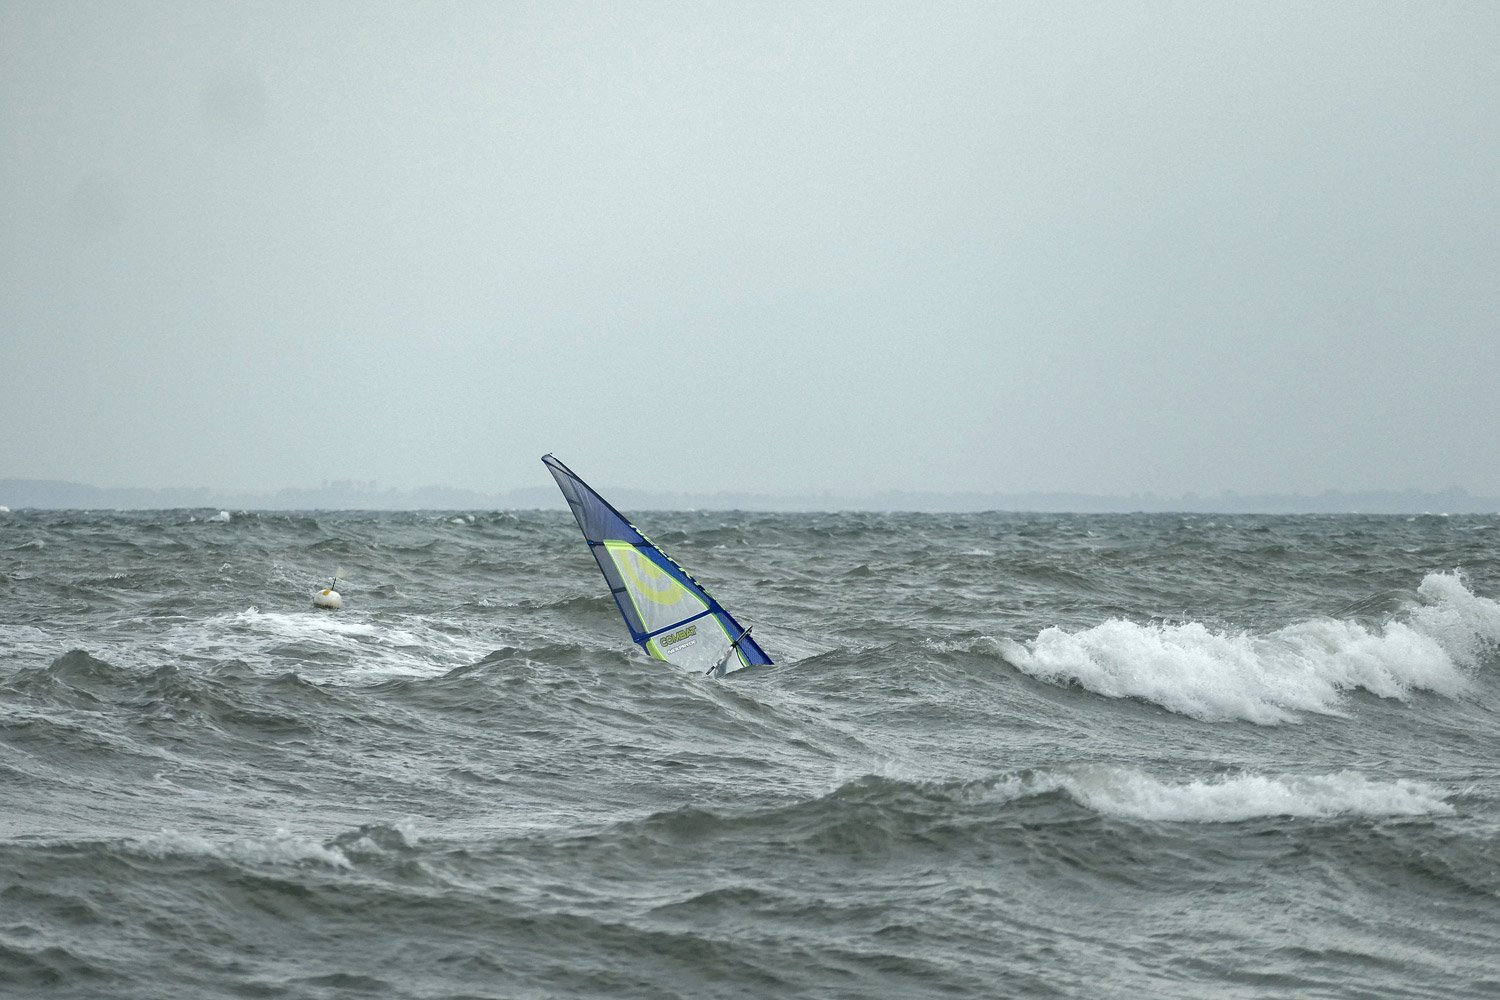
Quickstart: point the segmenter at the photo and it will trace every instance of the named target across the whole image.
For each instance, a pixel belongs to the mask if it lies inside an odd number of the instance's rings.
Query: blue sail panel
[[[654,658],[701,669],[710,668],[732,644],[740,665],[769,664],[773,661],[737,621],[682,567],[560,461],[548,454],[542,459],[567,500],[634,642]]]

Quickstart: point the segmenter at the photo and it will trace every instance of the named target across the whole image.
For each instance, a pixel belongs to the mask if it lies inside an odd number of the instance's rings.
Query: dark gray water
[[[1500,517],[1249,517],[654,513],[636,521],[755,631],[778,665],[711,681],[644,658],[630,644],[569,514],[559,511],[457,514],[0,513],[0,994],[9,997],[526,997],[1496,997],[1500,986]],[[309,598],[341,566],[345,611],[315,613]]]

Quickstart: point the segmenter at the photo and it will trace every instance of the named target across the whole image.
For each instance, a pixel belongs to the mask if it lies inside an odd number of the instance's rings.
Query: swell
[[[302,842],[286,837],[215,844],[198,837],[166,836],[153,842],[84,844],[0,850],[6,861],[32,872],[48,862],[92,874],[92,888],[70,898],[62,893],[9,894],[11,926],[27,941],[0,953],[0,968],[10,980],[81,992],[107,981],[117,995],[181,996],[208,982],[233,981],[248,989],[302,996],[344,995],[349,988],[415,996],[436,977],[451,989],[564,990],[568,995],[696,996],[764,989],[816,990],[828,971],[830,948],[811,946],[829,932],[804,931],[805,944],[789,949],[724,932],[721,922],[745,896],[719,893],[711,920],[689,920],[656,894],[615,878],[612,886],[555,896],[528,887],[488,886],[434,877],[427,867],[451,853],[461,866],[464,852],[449,844],[413,848],[398,830],[362,830],[353,842]],[[843,960],[872,982],[903,968],[921,996],[922,980],[977,985],[926,957],[867,945],[846,951]],[[760,923],[790,929],[775,910],[804,908],[787,894],[771,890]],[[156,935],[171,930],[179,961],[152,966],[147,948]],[[244,946],[246,941],[279,940],[286,926],[301,928],[295,942],[270,952]],[[832,917],[846,907],[815,907],[806,917]],[[99,920],[106,904],[127,919]]]

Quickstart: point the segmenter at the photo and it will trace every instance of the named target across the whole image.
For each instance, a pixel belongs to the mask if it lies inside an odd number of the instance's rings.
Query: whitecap
[[[430,676],[475,662],[495,648],[497,639],[492,630],[453,629],[424,616],[402,616],[396,620],[347,614],[333,615],[310,608],[304,611],[270,611],[251,606],[247,610],[177,623],[157,638],[156,647],[173,657],[233,658],[281,672],[293,666],[301,676],[319,683],[364,683],[393,676]]]
[[[211,857],[247,864],[296,864],[310,862],[341,868],[351,868],[350,858],[346,854],[313,838],[294,834],[284,827],[267,836],[238,838],[216,841],[204,836],[167,829],[134,841],[128,841],[126,846],[150,856],[161,857],[187,856],[192,857]]]
[[[1050,627],[1026,644],[1003,638],[998,644],[1005,659],[1026,674],[1053,683],[1074,684],[1103,696],[1141,698],[1183,715],[1207,721],[1244,720],[1267,726],[1296,720],[1302,712],[1339,715],[1348,692],[1360,688],[1384,698],[1404,699],[1419,689],[1452,697],[1464,692],[1485,653],[1500,645],[1500,603],[1472,594],[1457,574],[1429,574],[1417,589],[1418,604],[1403,615],[1374,628],[1356,622],[1322,618],[1297,623],[1266,634],[1214,630],[1200,623],[1142,624],[1116,619],[1075,633]]]
[[[1415,780],[1374,781],[1357,772],[1348,770],[1325,774],[1240,774],[1173,784],[1131,768],[1103,765],[1030,775],[997,785],[996,791],[1008,799],[1060,790],[1088,809],[1108,816],[1165,822],[1228,823],[1266,817],[1284,816],[1312,818],[1351,815],[1375,818],[1454,814],[1443,790]]]

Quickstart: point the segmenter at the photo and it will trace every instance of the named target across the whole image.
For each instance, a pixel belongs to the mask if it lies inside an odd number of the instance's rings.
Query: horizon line
[[[735,510],[781,512],[856,511],[1086,513],[1365,513],[1369,514],[1500,513],[1500,498],[1475,495],[1462,486],[1439,489],[1326,489],[1319,493],[1247,493],[1230,488],[1213,493],[1190,491],[1173,495],[1147,491],[1108,494],[1060,490],[1003,491],[910,489],[793,491],[777,493],[723,490],[715,492],[669,491],[622,488],[611,492],[622,504],[640,510]],[[553,489],[545,484],[490,491],[454,486],[381,487],[374,481],[338,480],[311,487],[284,487],[262,491],[191,487],[101,487],[65,480],[0,478],[0,505],[16,509],[79,510],[187,510],[207,508],[253,510],[546,510],[555,506]]]

